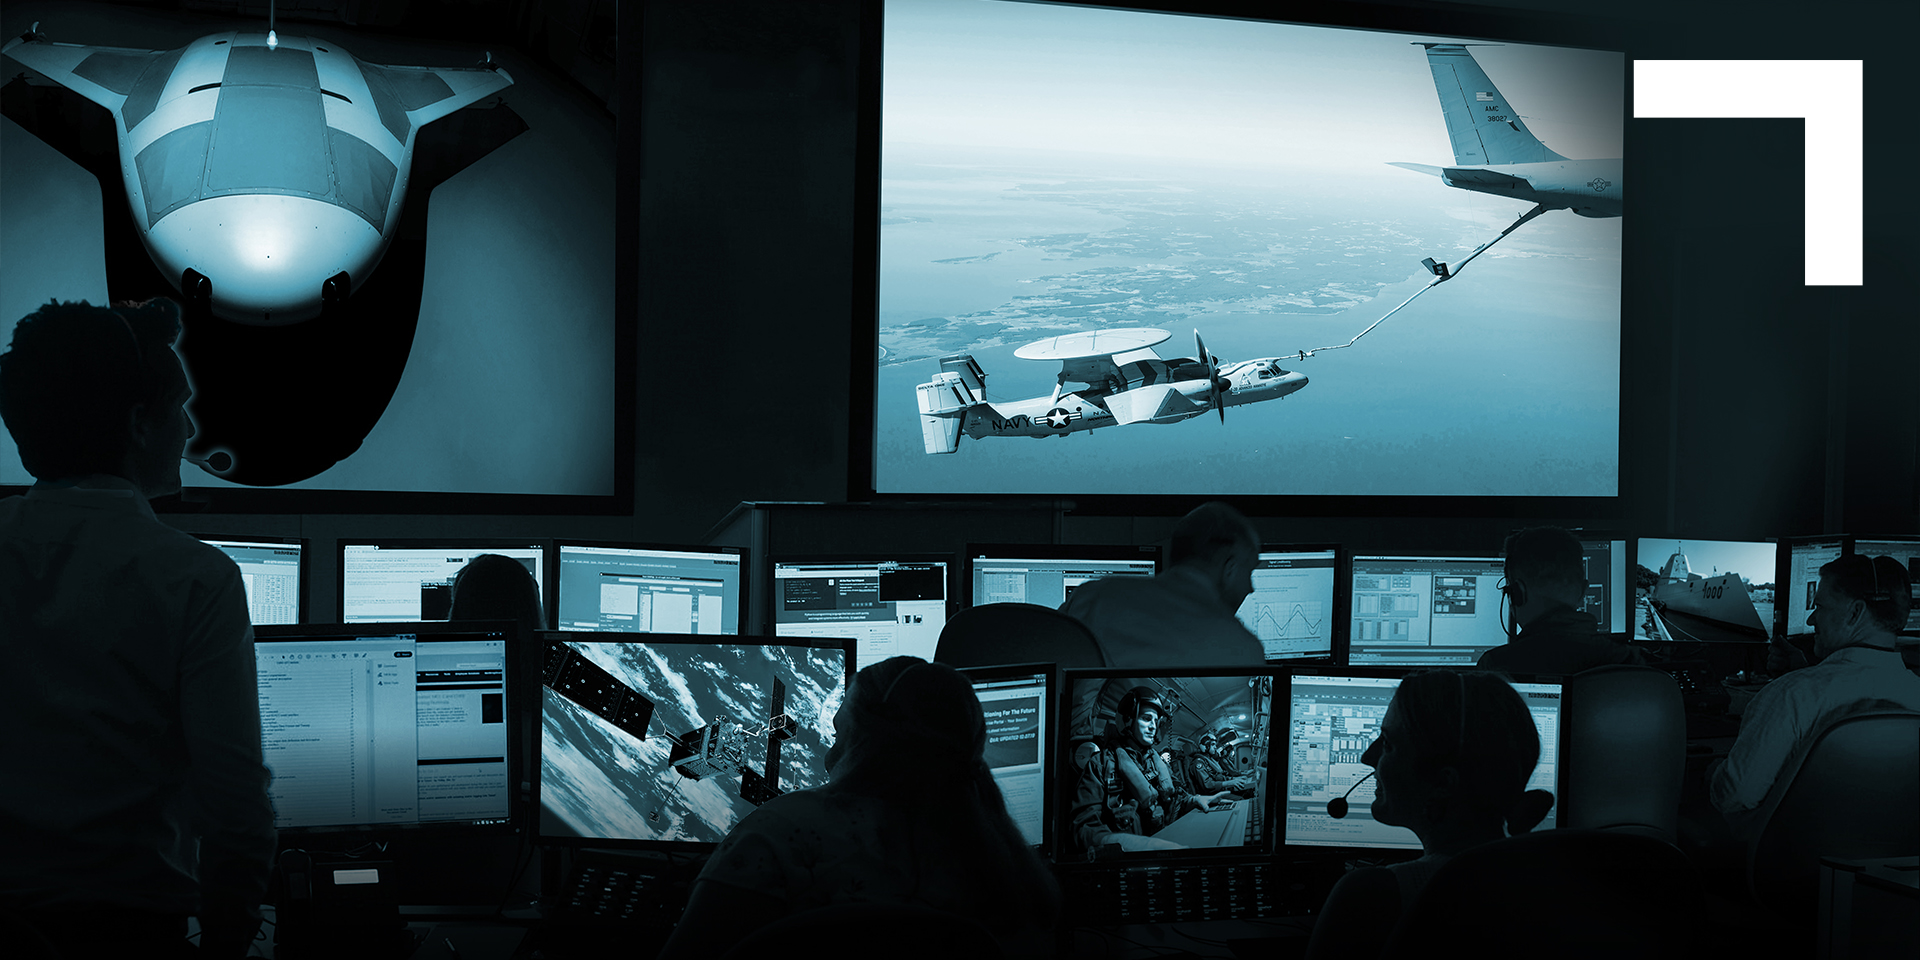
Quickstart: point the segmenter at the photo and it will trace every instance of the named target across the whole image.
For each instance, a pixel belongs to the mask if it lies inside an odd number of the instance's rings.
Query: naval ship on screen
[[[1651,592],[1650,598],[1656,610],[1677,612],[1729,624],[1765,634],[1768,630],[1762,623],[1747,584],[1737,572],[1704,577],[1692,572],[1684,554],[1677,551],[1670,556]]]

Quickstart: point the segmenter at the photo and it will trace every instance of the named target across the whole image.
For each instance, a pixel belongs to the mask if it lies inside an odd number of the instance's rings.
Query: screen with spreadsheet
[[[947,616],[948,561],[852,560],[780,560],[773,563],[773,625],[776,636],[850,637],[856,640],[862,661],[871,664],[896,656],[911,656],[932,661]]]
[[[276,541],[202,537],[202,541],[220,549],[236,562],[241,571],[249,609],[250,622],[256,625],[299,623],[301,614],[303,545],[299,540]]]
[[[481,554],[500,554],[520,562],[527,568],[544,595],[546,545],[528,542],[476,543],[437,545],[426,543],[341,543],[341,615],[344,622],[381,622],[447,619],[451,607],[453,579],[468,562]]]
[[[1285,844],[1295,846],[1330,846],[1420,850],[1421,842],[1411,830],[1374,821],[1370,811],[1377,779],[1362,780],[1374,769],[1360,760],[1379,733],[1380,724],[1400,680],[1396,677],[1294,674],[1287,712],[1288,786],[1284,806]],[[1517,682],[1512,684],[1530,710],[1540,737],[1540,756],[1526,788],[1558,792],[1558,743],[1561,684]],[[1328,801],[1345,795],[1349,805],[1347,816],[1337,819],[1327,814]],[[1556,825],[1557,806],[1535,829],[1553,829]]]
[[[1244,599],[1236,614],[1260,640],[1268,661],[1329,657],[1333,651],[1336,550],[1327,549],[1261,550],[1252,578],[1253,592]]]
[[[1349,664],[1356,665],[1458,666],[1474,664],[1485,651],[1508,642],[1502,623],[1503,597],[1496,587],[1503,576],[1503,560],[1496,558],[1404,556],[1367,556],[1353,558]]]
[[[432,825],[506,828],[510,823],[518,780],[509,767],[509,629],[442,629],[434,632],[360,631],[329,625],[305,627],[265,627],[257,631],[255,650],[264,760],[272,772],[271,792],[277,829],[411,828]]]

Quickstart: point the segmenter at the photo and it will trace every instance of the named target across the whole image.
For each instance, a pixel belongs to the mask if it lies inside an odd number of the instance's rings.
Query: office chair
[[[1561,775],[1562,810],[1557,821],[1561,827],[1616,830],[1641,834],[1672,844],[1675,840],[1686,757],[1686,719],[1682,697],[1674,679],[1667,673],[1647,666],[1609,665],[1583,671],[1566,680],[1560,731],[1564,765]]]
[[[1920,855],[1920,766],[1920,713],[1891,710],[1850,716],[1829,725],[1797,759],[1790,759],[1759,809],[1759,827],[1748,847],[1748,885],[1756,901],[1770,910],[1811,925],[1817,919],[1819,858],[1862,859]]]
[[[1397,925],[1382,956],[1392,958],[1549,956],[1577,960],[1612,960],[1619,957],[1693,959],[1699,957],[1698,916],[1704,902],[1696,870],[1678,848],[1652,837],[1615,831],[1562,828],[1509,837],[1468,850],[1440,867]]]
[[[1062,667],[1102,667],[1105,660],[1091,632],[1079,620],[1053,609],[1029,603],[993,603],[967,608],[948,621],[940,634],[934,660],[955,667],[987,666],[1037,662],[1055,663]]]
[[[841,960],[896,960],[907,956],[921,960],[1005,960],[1005,953],[986,929],[974,920],[924,907],[883,903],[864,902],[837,904],[788,916],[761,927],[734,946],[720,960],[782,960],[815,952]]]

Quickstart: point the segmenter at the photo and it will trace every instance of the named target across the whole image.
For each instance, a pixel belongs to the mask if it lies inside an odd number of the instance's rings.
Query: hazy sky
[[[1454,39],[1196,17],[982,0],[888,0],[886,7],[883,142],[1087,151],[1241,164],[1348,169],[1395,160],[1443,164],[1453,159],[1426,57],[1412,42]],[[1554,47],[1503,45],[1473,48],[1474,56],[1548,147],[1570,158],[1620,158],[1625,68],[1624,55]]]

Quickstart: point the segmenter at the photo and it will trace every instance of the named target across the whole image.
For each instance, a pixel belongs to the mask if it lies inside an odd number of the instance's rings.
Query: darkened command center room
[[[1899,164],[1917,145],[1898,98],[1920,8],[1899,3],[1694,9],[1647,2],[835,0],[182,0],[19,3],[0,11],[0,638],[1,920],[18,956],[376,958],[1302,958],[1436,955],[1914,957],[1920,950],[1920,342]]]

